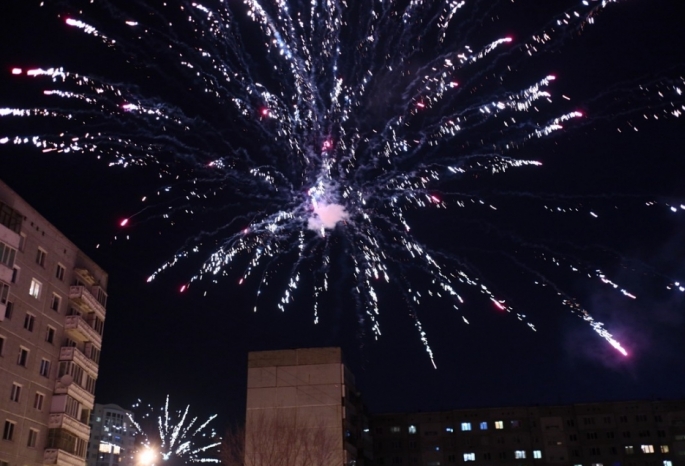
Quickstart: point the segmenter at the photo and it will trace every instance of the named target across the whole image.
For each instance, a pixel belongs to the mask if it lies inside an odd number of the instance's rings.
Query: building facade
[[[312,348],[248,353],[247,407],[246,411],[245,466],[266,466],[274,460],[259,459],[256,453],[268,450],[266,444],[272,443],[270,430],[286,432],[297,426],[298,434],[291,436],[291,440],[280,446],[282,462],[272,464],[324,464],[332,466],[348,466],[368,464],[371,447],[364,407],[355,386],[354,376],[345,365],[340,348]],[[306,443],[314,443],[321,449],[326,442],[326,451],[314,452],[323,459],[317,461],[299,459],[303,454],[289,462],[285,460],[285,450],[291,451],[294,445],[302,440],[303,430],[308,431]],[[304,450],[312,445],[304,445]]]
[[[685,466],[685,400],[677,401],[656,401],[612,402],[540,407],[487,408],[411,414],[380,414],[372,417],[375,465],[394,465],[447,466],[453,464],[496,465],[621,466]]]
[[[90,430],[88,423],[93,405],[105,317],[107,274],[34,209],[0,180],[0,430],[0,466],[18,466],[42,464],[54,464],[62,466],[84,466]]]
[[[91,430],[86,461],[88,466],[135,466],[134,454],[136,429],[132,422],[134,418],[132,411],[124,409],[115,404],[96,404],[91,414],[90,425]]]

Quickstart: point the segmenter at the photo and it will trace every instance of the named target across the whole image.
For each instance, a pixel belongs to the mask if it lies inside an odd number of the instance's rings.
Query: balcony
[[[50,429],[57,428],[61,428],[72,433],[86,441],[88,441],[90,434],[90,427],[63,413],[52,413],[49,415],[48,428]]]
[[[65,394],[70,396],[82,404],[86,408],[92,410],[94,405],[94,395],[90,393],[85,389],[78,385],[77,383],[73,382],[68,385],[65,385],[58,379],[55,383],[54,395],[58,395]]]
[[[70,286],[69,298],[77,304],[86,308],[91,311],[96,313],[101,320],[105,320],[106,309],[88,289],[86,286]]]
[[[84,355],[81,351],[74,347],[61,347],[60,351],[59,360],[62,361],[72,361],[84,368],[93,375],[97,378],[98,370],[99,366],[95,362]]]
[[[82,342],[92,342],[96,344],[96,346],[101,347],[102,337],[95,330],[79,316],[73,315],[71,316],[67,316],[65,320],[65,330],[67,334],[72,340]]]
[[[49,448],[44,451],[43,462],[44,464],[48,464],[60,466],[85,466],[86,462],[84,458],[81,458],[75,455],[70,454],[60,449]]]

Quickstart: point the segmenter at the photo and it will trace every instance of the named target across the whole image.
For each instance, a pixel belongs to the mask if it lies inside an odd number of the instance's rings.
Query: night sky
[[[124,231],[117,224],[139,208],[139,198],[160,187],[154,168],[112,168],[86,154],[43,154],[27,146],[0,145],[0,177],[110,274],[109,299],[96,401],[130,406],[137,398],[161,404],[167,392],[178,405],[189,403],[201,414],[219,413],[218,426],[239,420],[244,413],[247,351],[323,346],[341,346],[371,412],[425,411],[480,406],[526,405],[636,399],[668,399],[685,397],[685,294],[666,291],[668,277],[685,280],[685,211],[673,215],[663,203],[679,205],[685,198],[685,119],[643,120],[640,112],[620,113],[642,103],[626,91],[619,102],[590,124],[524,146],[509,155],[541,160],[544,167],[515,169],[488,182],[470,180],[447,189],[476,190],[492,196],[499,208],[497,221],[454,210],[411,214],[416,236],[427,244],[469,258],[488,284],[538,328],[534,333],[514,315],[500,312],[486,298],[467,289],[463,313],[454,312],[450,303],[429,299],[419,311],[439,368],[433,369],[402,300],[388,287],[380,287],[382,337],[378,340],[360,323],[343,265],[324,303],[320,325],[313,325],[310,299],[299,295],[284,314],[277,309],[278,288],[260,299],[260,313],[252,313],[256,282],[236,285],[242,269],[214,284],[204,281],[182,294],[177,291],[192,273],[197,262],[182,263],[149,285],[145,279],[193,234],[193,224],[165,231],[159,222],[141,222]],[[629,0],[608,9],[582,36],[570,38],[561,49],[521,64],[521,79],[529,81],[545,72],[558,75],[554,95],[569,95],[581,104],[601,100],[617,82],[645,82],[685,72],[685,15],[676,2],[664,0]],[[64,65],[124,82],[139,78],[110,63],[101,43],[64,25],[54,14],[60,9],[37,8],[35,1],[3,0],[0,13],[0,107],[30,107],[49,82],[12,79],[10,69]],[[532,278],[497,251],[507,250],[510,234],[482,236],[478,232],[491,222],[532,244],[543,244],[560,251],[574,250],[587,263],[594,264],[639,296],[635,301],[580,275],[559,275],[551,265],[539,270],[582,303],[600,321],[628,348],[629,357],[622,357],[547,291],[529,285]],[[505,4],[503,17],[487,27],[515,37],[559,10],[537,1],[522,1],[518,9]],[[31,120],[0,119],[0,135],[33,134]],[[541,205],[583,206],[583,214],[546,214]],[[506,192],[525,193],[537,201],[526,203]],[[646,201],[661,202],[660,206],[646,208]],[[588,209],[600,214],[597,220],[587,214]],[[491,250],[487,241],[499,241]],[[630,130],[629,120],[640,130]]]

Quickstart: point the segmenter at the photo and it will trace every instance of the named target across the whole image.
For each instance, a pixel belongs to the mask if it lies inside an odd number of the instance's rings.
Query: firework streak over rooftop
[[[454,219],[463,211],[483,211],[489,231],[496,222],[498,196],[459,190],[460,181],[481,177],[494,184],[510,170],[544,170],[540,161],[518,157],[523,147],[604,121],[616,120],[620,132],[635,129],[634,119],[677,119],[683,110],[685,82],[677,72],[633,83],[616,78],[616,85],[581,103],[554,91],[556,77],[551,72],[528,76],[517,71],[532,59],[573,46],[573,39],[589,27],[601,27],[602,14],[622,1],[570,1],[528,35],[482,37],[494,27],[482,25],[518,7],[507,1],[467,1],[261,2],[245,0],[244,4],[175,2],[159,3],[98,2],[64,8],[58,12],[65,29],[77,29],[105,51],[118,53],[137,71],[128,83],[57,66],[28,69],[19,64],[11,72],[17,80],[41,80],[45,104],[29,108],[0,108],[4,121],[56,121],[63,131],[31,133],[28,128],[0,136],[2,145],[29,144],[42,151],[96,156],[116,167],[156,166],[163,187],[152,189],[139,212],[120,222],[123,229],[153,218],[172,223],[185,216],[222,218],[222,202],[243,213],[226,217],[218,227],[199,231],[169,260],[152,273],[149,280],[192,255],[205,255],[206,261],[180,290],[203,278],[258,282],[260,294],[285,267],[290,275],[277,305],[283,312],[299,292],[314,296],[313,320],[320,320],[320,299],[329,288],[332,273],[341,261],[348,263],[354,283],[352,289],[363,326],[380,336],[382,309],[378,289],[387,282],[400,291],[431,360],[433,356],[420,319],[421,301],[436,298],[453,302],[454,312],[463,313],[470,305],[462,290],[478,289],[488,305],[514,314],[534,330],[534,324],[480,274],[466,253],[433,248],[412,234],[411,212],[432,209]],[[531,244],[513,235],[507,241],[528,252],[522,256],[493,244],[493,250],[514,268],[528,275],[532,291],[551,293],[623,355],[628,352],[571,294],[537,267],[538,262],[552,263],[635,300],[633,293],[587,261],[546,244]],[[511,192],[509,198],[544,209],[576,212],[589,222],[599,214],[574,202],[556,202],[558,198]],[[148,80],[169,80],[182,98],[162,98]],[[681,204],[640,200],[656,209],[685,210]],[[664,278],[666,288],[683,291],[679,282]],[[426,283],[412,284],[417,273],[427,277]],[[307,291],[298,289],[304,281],[314,283]]]

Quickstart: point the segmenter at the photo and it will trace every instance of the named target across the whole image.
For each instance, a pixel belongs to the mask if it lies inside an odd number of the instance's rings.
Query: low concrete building
[[[88,466],[135,466],[136,462],[135,455],[135,443],[136,429],[132,422],[134,412],[122,408],[115,404],[96,404],[91,414],[90,422],[91,432],[86,461]]]
[[[282,460],[280,464],[286,464],[286,450],[300,449],[288,462],[294,466],[305,463],[302,455],[318,455],[321,459],[307,464],[323,464],[334,466],[367,464],[371,447],[363,404],[355,386],[354,376],[345,365],[340,348],[314,348],[273,351],[251,352],[248,357],[248,369],[245,459],[245,466],[265,466],[270,460],[257,458],[257,452],[267,451],[266,445],[272,443],[270,430],[287,431],[295,428],[298,432],[291,440],[278,446]],[[319,451],[311,451],[311,443],[318,444]],[[302,440],[308,445],[293,447]]]

